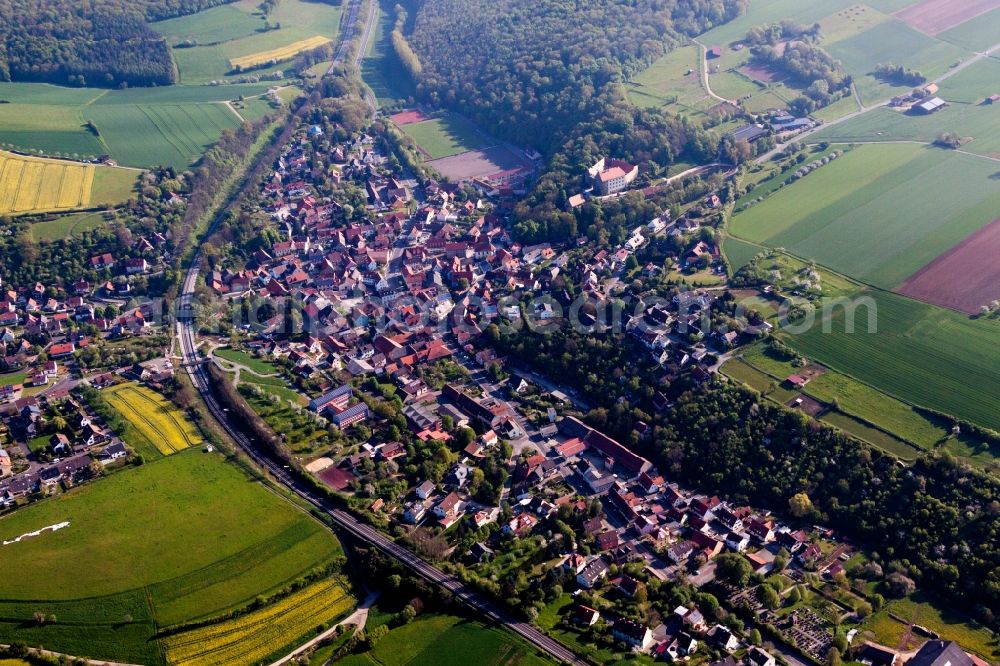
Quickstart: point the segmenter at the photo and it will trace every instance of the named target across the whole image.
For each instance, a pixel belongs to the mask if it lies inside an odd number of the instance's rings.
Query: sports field
[[[355,601],[336,580],[326,579],[302,589],[267,607],[233,619],[169,636],[164,641],[168,663],[194,666],[222,664],[244,664],[267,663],[268,657],[282,656],[309,637],[303,635],[314,631],[317,626],[330,624],[354,606]]]
[[[143,386],[133,383],[127,383],[104,389],[103,394],[108,403],[125,417],[140,437],[162,454],[166,456],[183,450],[190,447],[197,447],[203,442],[202,437],[195,427],[176,406],[169,402],[162,396]]]
[[[460,117],[453,114],[448,113],[440,117],[402,126],[401,130],[414,140],[428,159],[439,159],[470,151],[479,150],[487,146],[480,133],[469,123]]]
[[[332,39],[321,36],[313,36],[284,46],[248,55],[230,59],[230,65],[235,69],[247,69],[270,63],[276,63],[291,59],[299,53],[330,43]]]
[[[58,497],[36,503],[0,520],[0,539],[5,540],[55,524],[69,522],[61,529],[0,548],[0,569],[18,574],[6,577],[0,592],[0,643],[22,640],[62,652],[130,663],[163,663],[157,642],[149,640],[158,629],[218,615],[280,590],[290,581],[327,564],[341,553],[338,543],[325,528],[220,456],[192,450],[114,474]],[[56,614],[58,622],[41,626],[31,620],[35,611]]]
[[[0,214],[21,214],[82,209],[98,205],[119,203],[128,197],[137,179],[137,172],[129,170],[74,162],[31,157],[0,151]]]
[[[914,144],[863,145],[733,217],[730,229],[735,236],[772,247],[783,247],[799,256],[812,259],[839,272],[886,289],[894,289],[915,272],[993,220],[1000,209],[1000,180],[996,180],[997,164],[981,158]]]

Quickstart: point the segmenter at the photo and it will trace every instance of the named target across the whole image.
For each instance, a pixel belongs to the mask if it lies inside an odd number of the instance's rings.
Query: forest
[[[78,86],[114,87],[168,85],[176,82],[176,74],[169,47],[161,36],[149,26],[148,22],[197,12],[232,0],[92,0],[0,0],[0,81],[35,81]]]
[[[417,83],[418,93],[428,103],[460,111],[502,138],[552,154],[578,123],[599,119],[613,101],[625,97],[619,83],[663,54],[673,36],[697,34],[740,15],[746,0],[615,0],[600,3],[575,0],[441,0],[423,4],[416,16],[414,29],[408,40],[423,68]]]

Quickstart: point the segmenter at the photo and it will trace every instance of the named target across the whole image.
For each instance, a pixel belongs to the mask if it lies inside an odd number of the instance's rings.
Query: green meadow
[[[712,105],[716,101],[707,95],[701,83],[701,50],[696,44],[677,47],[658,59],[648,68],[635,77],[626,87],[629,99],[634,104],[638,106],[659,108],[664,107],[677,113],[700,112]]]
[[[552,663],[549,659],[538,654],[534,649],[511,634],[499,628],[449,615],[433,615],[418,618],[409,624],[392,629],[370,652],[349,656],[337,662],[345,666],[380,664],[387,666],[443,666],[471,664],[505,664],[511,666],[540,666]]]
[[[268,19],[269,24],[281,26],[277,29],[263,30],[263,19],[258,14],[257,3],[240,2],[215,8],[190,16],[154,23],[153,27],[162,33],[174,47],[172,51],[182,84],[201,84],[235,77],[229,59],[250,55],[289,45],[311,37],[321,36],[336,40],[339,34],[342,10],[340,6],[319,2],[306,2],[302,0],[283,0],[277,3]],[[286,69],[289,63],[284,63],[255,70],[252,75],[265,75]],[[190,38],[198,45],[180,48],[176,45]]]
[[[855,333],[846,331],[844,309],[838,309],[825,325],[820,319],[806,333],[778,333],[783,340],[804,355],[905,402],[953,415],[992,429],[1000,430],[1000,396],[990,389],[1000,383],[1000,350],[995,343],[1000,331],[1000,324],[994,320],[974,319],[885,291],[873,290],[862,294],[870,298],[877,314],[877,329],[872,331],[867,330],[867,310],[859,307]]]
[[[393,0],[380,0],[378,21],[367,53],[361,64],[362,78],[372,91],[380,107],[390,107],[405,104],[407,99],[415,96],[415,86],[396,55],[391,42],[391,35],[395,21],[394,8],[398,3]],[[412,21],[415,14],[414,7],[408,6],[408,20]],[[413,5],[410,1],[403,5]]]
[[[764,201],[734,215],[729,229],[734,236],[767,246],[785,248],[795,255],[812,259],[836,271],[881,288],[892,289],[930,261],[994,219],[1000,206],[1000,182],[994,176],[998,164],[981,158],[914,144],[862,145],[768,197]]]
[[[22,640],[77,655],[137,663],[162,663],[157,644],[149,639],[158,629],[223,613],[283,588],[289,581],[330,562],[342,552],[331,532],[217,454],[191,450],[125,470],[57,497],[39,502],[0,520],[0,538],[5,540],[65,521],[69,526],[0,548],[0,567],[19,574],[7,578],[0,595],[0,642]],[[39,626],[31,619],[35,611],[56,615],[58,622]]]
[[[264,83],[215,86],[202,85],[114,90],[66,88],[44,84],[0,83],[0,99],[7,102],[0,105],[0,146],[45,155],[90,158],[107,153],[122,165],[145,168],[161,165],[185,169],[197,162],[207,147],[216,141],[223,130],[237,126],[241,119],[223,103],[242,96],[252,99],[265,93],[271,84]]]

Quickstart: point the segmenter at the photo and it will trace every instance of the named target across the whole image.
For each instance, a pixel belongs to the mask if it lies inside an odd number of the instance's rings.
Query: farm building
[[[733,138],[737,140],[744,140],[751,143],[768,135],[768,131],[759,125],[751,124],[752,125],[747,125],[733,132]]]
[[[708,49],[707,53],[707,57],[712,59],[721,58],[722,56],[722,46],[713,46]]]
[[[1000,94],[993,94],[986,98],[984,101],[985,104],[990,105],[1000,103]]]
[[[946,102],[937,96],[914,105],[913,110],[919,113],[929,115],[938,111],[946,106]]]

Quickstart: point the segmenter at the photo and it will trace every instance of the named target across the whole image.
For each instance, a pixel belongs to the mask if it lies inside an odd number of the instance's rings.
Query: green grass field
[[[257,374],[266,375],[272,375],[278,372],[277,368],[266,360],[260,359],[248,353],[242,351],[229,348],[221,348],[214,350],[214,355],[226,360],[245,366]]]
[[[0,146],[49,156],[88,157],[109,154],[123,165],[144,168],[163,164],[184,169],[199,159],[206,146],[217,140],[223,129],[234,127],[239,123],[238,117],[220,103],[243,96],[249,97],[265,93],[271,84],[245,84],[218,86],[178,86],[116,90],[64,88],[45,84],[0,83],[0,99],[9,103],[0,104]],[[100,132],[99,137],[85,125],[92,120]]]
[[[779,332],[780,338],[804,355],[909,403],[954,415],[993,429],[1000,429],[1000,396],[990,389],[1000,381],[1000,351],[993,342],[1000,333],[1000,325],[995,321],[969,318],[955,312],[928,305],[888,292],[873,290],[865,295],[871,297],[877,312],[877,332],[867,333],[863,308],[857,333],[844,331],[843,310],[838,310],[829,327],[829,332],[823,332],[823,323],[819,321],[807,332],[795,335]]]
[[[911,88],[907,86],[897,86],[882,82],[870,75],[878,64],[890,62],[900,64],[920,72],[930,80],[942,75],[955,63],[969,57],[969,52],[952,44],[937,40],[915,30],[901,21],[893,19],[877,24],[865,31],[834,43],[823,43],[824,48],[833,56],[841,60],[847,72],[854,75],[859,93],[866,104],[876,103]]]
[[[369,46],[369,50],[362,62],[362,77],[375,96],[379,106],[395,106],[404,104],[407,99],[415,96],[415,86],[396,55],[391,43],[391,34],[395,20],[394,8],[397,3],[393,0],[380,0],[378,20],[373,37]],[[415,13],[411,7],[408,17],[412,18]]]
[[[187,41],[202,45],[213,44],[255,35],[258,31],[263,29],[264,18],[241,9],[236,5],[228,4],[215,7],[199,13],[166,20],[154,23],[152,27],[165,37],[172,46]]]
[[[351,655],[337,662],[345,666],[370,666],[374,663],[386,666],[442,666],[472,664],[504,664],[510,666],[539,666],[553,663],[511,634],[500,629],[450,615],[421,616],[409,624],[392,629],[370,653]]]
[[[842,411],[870,422],[924,448],[930,448],[946,436],[947,432],[944,424],[936,422],[914,410],[911,406],[840,373],[828,371],[813,380],[806,386],[805,393],[823,402],[830,403],[837,400]],[[755,346],[745,351],[742,357],[756,368],[778,378],[783,378],[800,371],[790,362],[782,360],[764,346]]]
[[[677,47],[657,60],[652,65],[637,76],[626,86],[629,99],[632,103],[638,106],[659,108],[664,107],[676,113],[697,112],[704,110],[715,101],[706,94],[701,81],[701,49],[694,44]]]
[[[105,224],[104,214],[100,212],[93,212],[62,215],[51,220],[32,223],[31,228],[31,234],[33,239],[38,242],[50,242],[69,238],[87,231],[99,228]]]
[[[219,614],[281,589],[288,581],[327,563],[342,551],[331,533],[218,455],[191,450],[126,470],[53,499],[45,500],[0,520],[0,538],[7,539],[67,520],[71,524],[63,529],[0,548],[0,566],[19,575],[7,578],[0,595],[0,641],[24,640],[73,654],[140,663],[162,663],[156,644],[148,641],[155,629]],[[39,627],[30,619],[36,610],[57,615],[58,623]],[[131,624],[123,622],[126,613],[134,618]]]
[[[997,36],[1000,32],[1000,9],[995,9],[985,14],[938,34],[937,38],[977,52],[990,48],[997,43]]]
[[[760,247],[737,238],[727,237],[723,244],[723,250],[733,272],[737,272],[764,249]]]
[[[1000,203],[1000,181],[993,177],[997,170],[996,163],[971,156],[917,145],[888,144],[859,147],[734,217],[729,229],[733,235],[773,247],[784,247],[796,255],[809,258],[842,273],[888,290],[896,287],[910,275],[978,229],[995,219]]]
[[[894,647],[899,644],[907,629],[906,625],[888,616],[891,613],[937,632],[942,639],[956,641],[966,650],[974,652],[991,662],[996,662],[1000,655],[1000,649],[996,640],[988,629],[977,624],[960,612],[947,609],[941,609],[918,593],[912,597],[890,601],[885,608],[864,621],[859,629],[874,632],[877,642]],[[920,643],[927,639],[917,637]]]
[[[785,19],[804,24],[812,24],[835,12],[856,4],[856,0],[756,0],[749,4],[748,11],[741,16],[708,32],[698,39],[705,44],[728,44],[742,39],[751,27],[778,22]],[[878,0],[866,3],[881,10]]]
[[[415,141],[425,152],[429,159],[437,159],[454,155],[464,152],[480,149],[486,146],[481,136],[471,124],[454,114],[446,114],[441,117],[403,126],[401,129]]]
[[[908,140],[932,142],[943,132],[952,132],[970,140],[962,146],[963,150],[993,157],[1000,156],[1000,135],[995,130],[1000,118],[1000,106],[981,104],[984,99],[1000,90],[1000,61],[989,58],[975,63],[944,82],[938,95],[950,103],[946,108],[930,116],[909,115],[888,109],[877,109],[817,133],[812,139],[846,142],[851,141],[875,141]]]
[[[121,163],[136,166],[169,165],[182,170],[196,162],[207,148],[216,141],[223,130],[237,126],[240,120],[221,103],[202,104],[155,104],[151,105],[103,104],[90,106],[85,111],[86,117],[98,127],[111,152]]]
[[[6,373],[0,374],[0,385],[7,386],[17,384],[23,384],[27,378],[27,372],[13,372],[11,373]]]
[[[200,45],[188,48],[173,48],[173,54],[183,84],[198,84],[232,78],[230,60],[286,46],[305,39],[318,36],[336,40],[339,34],[341,7],[325,3],[300,0],[282,0],[272,11],[269,22],[282,26],[277,30],[257,31],[255,26],[262,26],[261,18],[253,15],[256,10],[256,3],[238,3],[215,8],[198,14],[154,24],[168,39],[171,44],[177,44],[187,36],[195,38]],[[255,70],[253,74],[265,74],[287,68],[288,62]]]

